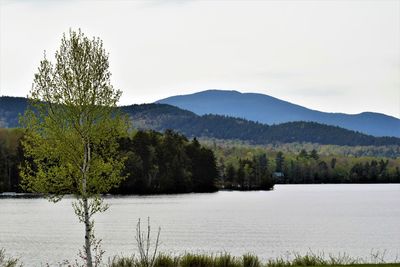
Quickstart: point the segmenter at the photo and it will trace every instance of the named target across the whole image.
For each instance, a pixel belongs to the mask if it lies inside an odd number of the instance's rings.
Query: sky
[[[158,1],[100,0],[72,1],[50,0],[0,0],[0,95],[27,96],[32,85],[33,78],[45,50],[48,59],[53,59],[63,33],[80,28],[85,35],[100,37],[110,55],[110,65],[113,87],[123,90],[120,105],[149,103],[169,96],[187,94],[209,89],[233,90],[266,94],[313,109],[330,112],[358,113],[368,111],[384,113],[400,118],[400,0],[330,1],[288,1],[223,1],[169,0]]]

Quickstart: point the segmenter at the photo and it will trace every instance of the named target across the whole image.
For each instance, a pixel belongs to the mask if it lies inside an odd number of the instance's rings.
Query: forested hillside
[[[359,146],[374,145],[372,146],[393,145],[400,145],[400,139],[392,137],[375,137],[337,127],[311,122],[293,122],[274,125],[268,125],[242,119],[216,115],[207,115],[199,116],[193,113],[171,106],[163,104],[147,104],[143,105],[135,105],[122,107],[122,110],[129,115],[135,127],[143,129],[153,129],[159,131],[163,131],[167,129],[173,129],[189,137],[205,137],[221,139],[238,140],[247,141],[253,144],[288,143],[299,142],[305,142],[323,144]]]
[[[27,107],[27,98],[1,96],[0,99],[0,128],[11,128],[18,127],[19,114],[23,114],[25,111]]]
[[[263,145],[275,143],[289,143],[302,142],[322,144],[354,146],[377,146],[400,145],[400,138],[390,137],[376,137],[359,133],[334,126],[330,126],[312,122],[292,122],[274,125],[268,125],[243,119],[217,115],[206,115],[200,116],[188,111],[180,109],[176,107],[164,104],[145,104],[120,107],[121,111],[129,116],[134,128],[141,129],[152,129],[158,131],[163,131],[171,129],[185,135],[190,138],[195,137],[203,137],[230,140],[239,140],[248,142],[252,144],[259,144]],[[23,114],[27,104],[25,98],[20,98],[0,97],[0,124],[7,128],[18,127],[18,114]]]

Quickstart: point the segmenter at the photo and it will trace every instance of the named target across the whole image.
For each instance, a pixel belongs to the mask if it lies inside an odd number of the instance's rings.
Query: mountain
[[[255,144],[286,143],[301,142],[338,145],[361,146],[371,145],[375,146],[392,145],[400,145],[400,138],[390,137],[376,137],[359,133],[334,126],[325,125],[313,122],[290,122],[271,126],[248,120],[218,115],[206,115],[200,116],[188,111],[166,104],[145,104],[139,105],[125,106],[121,108],[124,113],[128,114],[135,128],[144,129],[151,129],[159,131],[164,131],[167,129],[172,129],[189,137],[206,137],[210,138],[246,141]]]
[[[19,97],[15,97],[1,96],[0,99],[0,128],[10,128],[17,127],[18,125],[19,118],[19,114],[23,114],[25,111],[27,107],[28,103],[26,98]]]
[[[391,136],[400,137],[400,119],[382,114],[370,112],[365,112],[353,115],[340,113],[330,113],[313,110],[263,94],[251,93],[242,93],[235,91],[211,90],[204,91],[187,95],[174,96],[159,100],[155,103],[160,103],[173,105],[183,109],[189,110],[199,115],[212,114],[223,115],[242,118],[267,124],[277,124],[298,121],[310,121],[344,128],[376,136]]]
[[[173,106],[166,104],[144,104],[140,105],[135,105],[119,107],[123,113],[127,114],[132,122],[133,126],[138,129],[152,129],[158,131],[164,131],[167,129],[172,129],[189,137],[204,137],[221,139],[238,140],[246,141],[253,144],[287,143],[298,142],[355,146],[372,145],[380,146],[385,145],[400,145],[400,138],[388,137],[375,137],[348,130],[334,126],[330,126],[313,122],[292,122],[275,125],[268,125],[243,119],[230,117],[219,115],[206,115],[200,116],[192,112]],[[23,113],[27,106],[26,98],[0,97],[0,127],[18,127],[18,115]]]

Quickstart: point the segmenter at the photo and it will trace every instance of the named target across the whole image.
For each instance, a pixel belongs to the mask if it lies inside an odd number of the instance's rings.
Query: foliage
[[[115,91],[109,83],[108,60],[100,40],[91,41],[80,33],[70,32],[70,40],[63,36],[61,48],[56,54],[56,62],[55,66],[45,58],[41,63],[35,78],[30,100],[35,112],[29,109],[22,119],[24,125],[27,130],[23,142],[25,157],[33,160],[25,162],[22,172],[25,187],[30,190],[47,194],[52,199],[56,200],[66,192],[87,197],[95,196],[100,193],[106,192],[121,180],[120,174],[123,164],[117,153],[118,144],[116,139],[124,134],[126,126],[123,120],[117,117],[113,109],[116,105],[120,95],[120,91]],[[83,172],[85,176],[86,184],[82,184]]]
[[[50,62],[44,55],[34,79],[34,83],[30,93],[29,101],[31,106],[21,119],[26,130],[22,143],[26,160],[22,164],[21,173],[24,188],[29,191],[45,194],[51,201],[58,201],[67,193],[73,193],[78,200],[74,205],[74,210],[80,221],[85,224],[85,232],[84,259],[89,267],[93,266],[92,252],[90,248],[94,246],[93,221],[92,217],[95,213],[105,211],[107,207],[100,198],[100,193],[105,193],[120,183],[124,159],[118,154],[118,144],[117,140],[127,132],[127,125],[124,119],[116,112],[115,108],[122,92],[114,89],[110,83],[110,77],[108,55],[105,51],[101,40],[97,38],[91,40],[79,32],[70,31],[69,36],[63,36],[59,50],[55,53],[55,63]]]

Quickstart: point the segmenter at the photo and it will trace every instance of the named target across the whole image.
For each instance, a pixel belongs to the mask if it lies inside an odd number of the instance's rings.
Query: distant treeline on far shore
[[[155,194],[170,193],[211,192],[221,189],[244,190],[271,190],[275,183],[400,183],[400,159],[396,158],[372,157],[352,157],[340,155],[329,156],[320,154],[317,150],[293,152],[282,152],[260,147],[255,148],[242,146],[202,145],[195,139],[189,140],[184,136],[168,129],[163,133],[152,131],[136,131],[129,137],[121,138],[119,150],[122,156],[126,157],[124,174],[126,178],[118,188],[113,189],[112,194]],[[21,144],[24,135],[22,129],[0,129],[0,192],[23,192],[19,172],[19,167],[24,161],[24,154]]]

